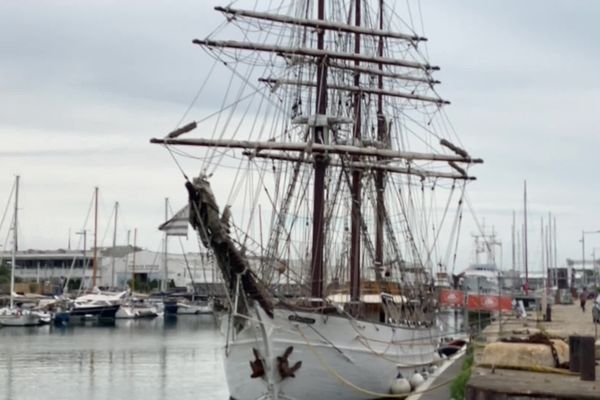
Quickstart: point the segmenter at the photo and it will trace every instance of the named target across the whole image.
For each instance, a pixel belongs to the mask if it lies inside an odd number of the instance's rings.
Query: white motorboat
[[[115,316],[118,319],[131,319],[150,318],[154,318],[158,316],[158,312],[157,307],[150,305],[142,303],[130,301],[131,302],[126,302],[121,305]]]
[[[182,300],[177,302],[177,315],[194,315],[209,314],[213,313],[214,309],[214,303],[212,299],[206,300]]]
[[[121,303],[127,294],[127,290],[119,293],[105,293],[95,290],[94,292],[77,297],[73,302],[69,311],[70,317],[89,319],[115,319],[116,314],[120,307]]]

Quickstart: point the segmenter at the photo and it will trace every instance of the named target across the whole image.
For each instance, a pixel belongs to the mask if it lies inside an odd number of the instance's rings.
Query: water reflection
[[[118,321],[112,326],[86,323],[58,327],[48,326],[33,328],[0,328],[0,382],[4,399],[26,400],[39,398],[68,400],[122,398],[145,400],[175,398],[182,400],[198,398],[224,400],[228,398],[221,361],[221,351],[222,341],[211,317],[188,316],[172,320],[163,319]]]

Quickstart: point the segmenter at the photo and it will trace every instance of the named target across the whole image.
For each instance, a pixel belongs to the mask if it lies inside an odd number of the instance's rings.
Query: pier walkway
[[[578,375],[570,374],[566,369],[564,374],[535,372],[506,369],[493,369],[476,367],[468,383],[467,399],[482,399],[486,400],[507,399],[533,399],[562,400],[589,399],[600,400],[600,366],[596,365],[596,382],[582,381]],[[568,341],[570,335],[586,335],[598,337],[600,326],[595,326],[592,321],[591,310],[591,301],[585,313],[581,311],[578,304],[570,305],[553,305],[552,310],[552,322],[543,322],[530,315],[527,319],[503,318],[492,323],[481,333],[486,343],[491,343],[503,337],[524,337],[537,332],[543,330],[553,337],[559,337]],[[475,365],[480,360],[484,343],[480,343],[475,352]],[[600,342],[596,341],[596,359],[600,358]]]

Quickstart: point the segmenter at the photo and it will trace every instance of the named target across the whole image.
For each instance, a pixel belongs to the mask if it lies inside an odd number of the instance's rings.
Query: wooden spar
[[[361,186],[362,174],[360,169],[353,169],[351,172],[352,177],[351,190],[351,226],[350,249],[350,301],[355,302],[360,301],[360,282],[361,278],[360,263],[360,250],[361,244],[360,239],[361,217]],[[361,112],[361,91],[355,91],[353,103],[354,121],[354,139],[359,143],[361,139],[361,127],[362,123]],[[359,27],[361,23],[361,4],[362,0],[354,0],[354,6],[355,26]],[[354,54],[360,54],[360,33],[355,31],[354,38]],[[354,71],[354,87],[360,87],[360,71]],[[352,155],[352,162],[357,162],[361,159],[356,155]],[[360,60],[354,60],[355,67],[360,67]],[[332,88],[333,84],[328,87]]]
[[[366,62],[371,63],[378,63],[416,69],[427,70],[439,70],[439,67],[421,63],[393,58],[371,56],[367,55],[359,55],[352,53],[336,52],[318,48],[317,49],[309,48],[294,48],[275,45],[263,44],[249,42],[229,41],[221,41],[206,39],[194,39],[193,43],[198,45],[210,47],[230,48],[244,50],[271,52],[283,55],[292,55],[316,57],[320,59],[337,59]]]
[[[315,157],[314,170],[313,199],[313,218],[311,252],[311,296],[314,298],[323,298],[324,284],[324,270],[323,261],[324,255],[325,231],[324,227],[325,221],[324,213],[325,195],[325,178],[328,159],[327,154],[321,154]],[[325,43],[323,30],[319,30],[317,34],[317,50],[320,54],[317,59],[317,83],[315,101],[315,109],[318,114],[323,115],[327,115],[327,76],[328,72],[326,51],[324,51]],[[324,146],[325,134],[325,126],[314,126],[313,131],[312,142],[318,146]],[[318,20],[325,21],[325,0],[319,0],[317,8]]]
[[[98,186],[95,189],[95,199],[94,234],[94,240],[93,263],[92,287],[92,289],[96,287],[97,269],[97,239],[98,217]]]
[[[356,71],[365,73],[371,75],[375,75],[379,77],[386,77],[395,79],[425,83],[433,85],[442,83],[441,82],[428,77],[421,77],[404,74],[401,74],[388,71],[384,71],[383,69],[374,69],[366,67],[357,66],[346,64],[334,62],[330,62],[329,67],[345,70]],[[383,57],[382,53],[378,57]]]
[[[467,176],[467,174],[465,170],[457,165],[455,162],[451,161],[448,164],[460,174],[463,176]]]
[[[347,161],[343,162],[336,160],[330,160],[328,165],[334,167],[346,167],[350,169],[357,169],[383,171],[402,174],[413,175],[423,178],[431,177],[436,178],[443,178],[461,180],[475,180],[475,177],[459,174],[450,173],[427,170],[417,167],[403,167],[384,164],[364,162]],[[313,159],[292,156],[282,153],[257,153],[253,151],[244,151],[242,155],[253,158],[262,158],[293,162],[312,163]]]
[[[418,160],[441,161],[451,161],[463,163],[483,163],[483,160],[478,158],[466,158],[456,155],[398,151],[389,149],[382,149],[371,147],[361,147],[349,145],[315,143],[295,142],[250,141],[230,140],[196,138],[192,139],[178,139],[154,138],[149,141],[155,144],[181,145],[207,147],[213,147],[234,148],[259,151],[264,150],[296,151],[301,152],[324,154],[328,153],[335,154],[357,155],[379,157],[394,159],[403,159],[409,161]]]
[[[463,157],[468,158],[469,156],[467,152],[463,149],[457,146],[445,139],[441,139],[440,142],[441,145],[446,147],[448,148],[457,154]]]
[[[330,21],[290,17],[284,15],[276,14],[229,8],[231,7],[221,7],[217,6],[215,10],[234,16],[241,16],[300,26],[312,27],[318,29],[369,35],[378,37],[404,40],[412,42],[427,41],[427,38],[422,37],[415,35],[410,35],[397,32],[387,31],[380,29],[374,29]]]
[[[176,138],[181,135],[189,132],[193,130],[197,127],[197,123],[194,121],[192,122],[187,124],[180,128],[176,129],[168,134],[167,137],[172,138]]]
[[[427,102],[430,102],[442,105],[450,105],[449,101],[434,97],[417,95],[409,93],[390,91],[377,88],[361,87],[355,82],[354,86],[333,84],[328,86],[329,89],[348,91],[354,92],[355,94],[366,93],[392,97],[396,97]],[[302,81],[283,79],[259,78],[258,81],[271,84],[276,85],[292,85],[312,87],[316,86],[316,83],[308,81]]]

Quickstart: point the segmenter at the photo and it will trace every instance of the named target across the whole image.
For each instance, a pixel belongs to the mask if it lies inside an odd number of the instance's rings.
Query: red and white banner
[[[467,302],[467,306],[469,310],[492,311],[512,311],[512,302],[511,298],[507,296],[487,295],[468,295]]]
[[[444,289],[440,289],[440,305],[444,307],[448,307],[452,308],[457,307],[464,307],[466,302],[467,308],[472,311],[512,311],[512,299],[508,296],[486,295],[479,295],[469,294],[465,296],[464,292],[458,290]]]
[[[440,305],[447,307],[463,307],[465,302],[464,299],[464,294],[462,291],[447,289],[441,289],[440,294]]]

